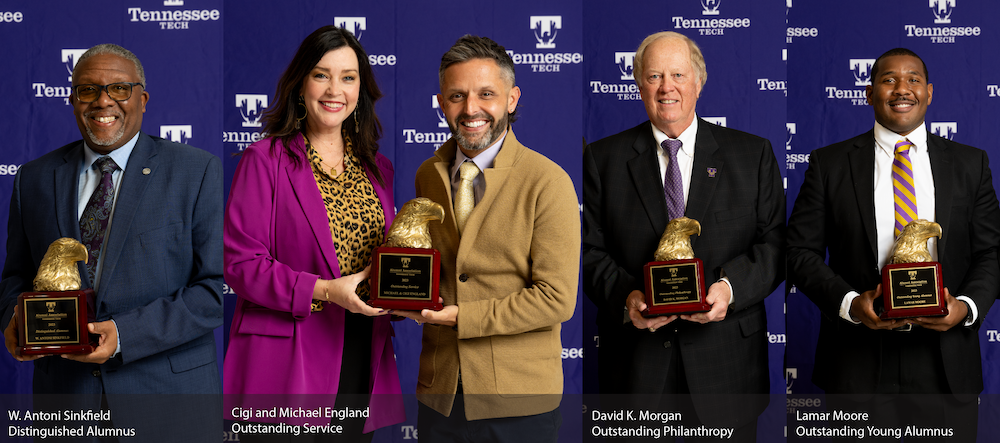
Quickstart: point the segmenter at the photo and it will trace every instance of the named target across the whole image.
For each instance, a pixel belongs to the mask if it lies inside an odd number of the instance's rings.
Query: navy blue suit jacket
[[[47,357],[34,361],[33,393],[92,394],[110,394],[221,393],[213,330],[222,325],[222,243],[223,197],[221,160],[206,151],[140,133],[119,187],[112,224],[103,248],[102,283],[95,300],[96,321],[116,320],[122,352],[102,365],[85,364],[56,357]],[[4,324],[11,318],[18,293],[32,290],[32,283],[41,260],[50,243],[61,237],[80,238],[78,218],[78,178],[85,143],[78,141],[62,147],[22,166],[15,179],[8,224],[7,255],[0,284],[0,310]],[[84,287],[91,287],[83,262],[79,264]]]

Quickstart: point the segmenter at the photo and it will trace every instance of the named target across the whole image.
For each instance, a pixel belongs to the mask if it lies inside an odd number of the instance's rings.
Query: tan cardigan
[[[420,402],[449,417],[461,372],[467,420],[541,414],[556,409],[561,399],[563,384],[560,331],[561,323],[571,318],[576,304],[580,250],[580,220],[578,200],[570,177],[556,163],[520,144],[510,129],[492,167],[483,171],[486,182],[485,193],[470,215],[460,243],[454,215],[449,170],[458,146],[452,138],[418,168],[415,179],[416,195],[434,200],[445,208],[446,218],[443,223],[430,223],[433,246],[441,252],[442,270],[440,290],[445,305],[459,305],[457,328],[427,324],[424,328],[416,394]]]

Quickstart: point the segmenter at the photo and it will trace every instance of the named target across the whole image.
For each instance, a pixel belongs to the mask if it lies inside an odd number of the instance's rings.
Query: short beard
[[[476,141],[467,139],[458,128],[460,120],[473,118],[474,116],[463,114],[457,117],[454,122],[449,121],[448,124],[453,136],[460,147],[465,150],[475,152],[482,151],[490,147],[496,139],[500,137],[507,128],[508,120],[508,115],[505,113],[498,124],[492,116],[487,116],[491,129]]]
[[[104,147],[105,146],[110,146],[120,141],[124,135],[125,127],[124,122],[119,127],[118,131],[111,135],[107,138],[101,139],[96,136],[92,130],[89,124],[85,124],[86,131],[89,138],[95,145]],[[117,120],[122,120],[123,116],[116,114]],[[89,113],[83,117],[89,119]]]

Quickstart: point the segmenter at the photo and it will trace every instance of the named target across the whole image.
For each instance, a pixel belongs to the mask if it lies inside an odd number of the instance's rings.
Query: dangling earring
[[[353,114],[354,114],[355,126],[355,132],[358,133],[359,133],[359,129],[358,114],[359,112],[357,108],[356,109]]]
[[[306,118],[308,110],[305,106],[304,101],[304,97],[300,95],[298,99],[298,103],[297,104],[303,108],[303,115],[296,118],[295,127],[296,130],[299,130],[301,125],[300,122]]]

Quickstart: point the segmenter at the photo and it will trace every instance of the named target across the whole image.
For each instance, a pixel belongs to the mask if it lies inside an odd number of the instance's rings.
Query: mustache
[[[119,111],[115,110],[107,111],[109,110],[92,110],[84,113],[83,115],[85,118],[89,118],[94,115],[98,114],[102,114],[106,116],[109,115],[119,118],[122,118],[123,116]]]
[[[495,119],[490,115],[484,112],[482,112],[471,115],[463,113],[456,117],[456,122],[467,120],[476,120],[483,119],[487,120],[491,124],[495,122]]]

